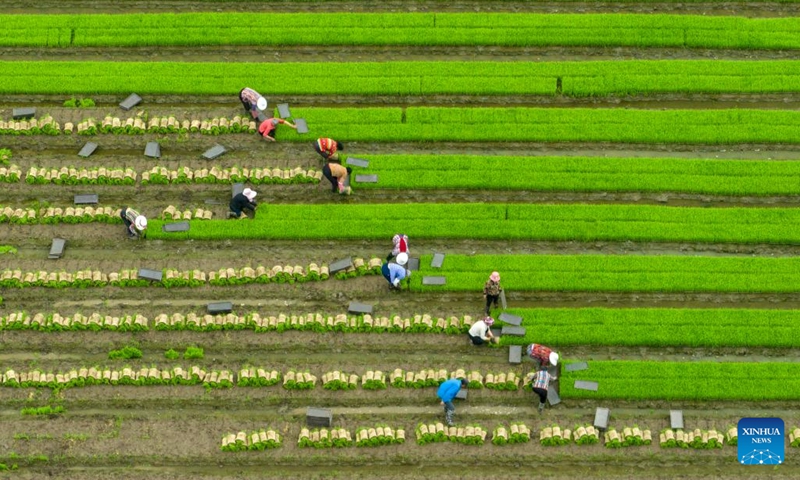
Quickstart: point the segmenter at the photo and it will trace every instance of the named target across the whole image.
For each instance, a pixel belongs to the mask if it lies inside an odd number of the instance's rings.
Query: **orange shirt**
[[[321,138],[317,140],[317,144],[321,152],[325,153],[329,157],[333,155],[337,152],[337,145],[335,140],[328,138]]]
[[[277,124],[286,124],[285,120],[278,118],[270,118],[261,123],[258,128],[258,132],[264,137],[271,136],[270,134],[276,128]]]

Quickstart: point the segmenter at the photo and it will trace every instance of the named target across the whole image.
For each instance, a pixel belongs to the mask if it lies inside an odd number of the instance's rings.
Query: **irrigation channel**
[[[60,135],[0,133],[0,149],[6,149],[21,178],[0,183],[0,209],[36,212],[36,219],[0,221],[1,271],[19,271],[19,282],[0,276],[0,373],[42,377],[41,385],[0,388],[0,470],[0,478],[38,479],[429,478],[797,478],[800,461],[787,436],[800,422],[799,264],[800,242],[793,231],[800,201],[800,126],[796,119],[800,94],[794,73],[779,78],[769,72],[795,71],[797,2],[521,2],[493,0],[440,1],[138,1],[126,3],[66,1],[5,2],[3,15],[124,13],[129,14],[208,13],[210,23],[234,13],[373,13],[694,15],[700,28],[704,17],[744,17],[785,22],[747,35],[784,31],[759,47],[742,46],[730,30],[719,44],[697,37],[700,47],[606,42],[516,46],[486,42],[413,46],[381,41],[339,46],[331,38],[283,47],[254,43],[201,45],[119,46],[109,38],[91,46],[71,45],[83,31],[75,27],[68,45],[48,48],[66,33],[55,26],[42,45],[0,36],[0,71],[0,121],[9,121],[15,108],[33,106],[59,123]],[[482,83],[492,72],[405,88],[403,72],[330,80],[323,77],[251,78],[245,86],[237,73],[202,82],[170,73],[161,85],[139,77],[143,102],[127,113],[117,106],[129,93],[124,62],[221,62],[238,73],[243,65],[392,63],[399,62],[505,62],[509,64],[627,62],[640,60],[676,61],[739,61],[712,83],[697,71],[674,84],[631,80],[621,73],[582,78],[572,95],[568,77],[504,77],[490,90]],[[251,133],[64,133],[65,124],[108,117],[203,120],[244,114],[235,94],[248,85],[270,97],[270,108],[284,102],[340,135],[346,154],[373,162],[359,173],[378,173],[378,185],[355,184],[352,196],[332,194],[327,180],[312,177],[323,165],[310,144],[326,130],[301,136],[281,126],[276,143],[266,143]],[[440,274],[450,278],[446,287],[432,291],[416,278],[438,272],[425,264],[403,291],[390,291],[380,274],[280,283],[246,277],[244,269],[325,265],[343,257],[384,259],[391,248],[392,232],[409,232],[412,255],[428,263],[433,252],[447,253]],[[736,448],[668,448],[658,445],[673,408],[683,410],[686,430],[727,432],[743,417],[781,417],[788,430],[782,465],[754,471],[736,463]],[[483,385],[456,404],[456,424],[488,430],[484,445],[447,441],[417,445],[416,426],[444,421],[434,386],[391,385],[393,371],[480,372]],[[98,193],[101,208],[136,207],[160,230],[164,209],[210,210],[212,220],[192,220],[189,235],[128,240],[120,221],[48,221],[46,210],[71,208],[74,195]],[[531,390],[489,388],[488,375],[526,376],[533,363],[508,364],[508,346],[542,341],[560,352],[564,365],[586,360],[588,371],[565,372],[554,383],[563,401],[540,412]],[[282,179],[253,185],[260,205],[254,219],[226,220],[232,180],[158,184],[144,179],[156,167],[169,171],[247,168],[301,170],[303,181]],[[499,268],[511,311],[524,317],[525,337],[504,336],[496,347],[470,346],[463,321],[483,316],[482,284],[493,268]],[[382,426],[405,430],[405,443],[371,447],[300,447],[307,407],[332,408],[334,426],[351,432]],[[610,427],[650,430],[653,444],[612,448],[599,444],[542,446],[539,432],[554,425],[574,431],[593,422],[597,406],[611,409]],[[375,317],[400,318],[400,327],[372,328],[352,314],[346,324],[258,328],[258,318],[337,318],[352,300],[372,305]],[[205,274],[195,286],[122,286],[109,280],[120,271],[143,268]],[[139,372],[141,380],[92,385],[82,380],[54,389],[44,376],[92,369]],[[272,429],[282,440],[280,448],[235,452],[221,450],[224,436]],[[106,86],[66,73],[35,81],[28,72],[72,62],[102,62]],[[206,315],[206,303],[232,301],[238,327],[189,327],[189,317]],[[492,445],[496,427],[522,422],[532,431],[528,443]],[[78,177],[97,168],[133,172],[127,184],[98,184]],[[335,371],[359,377],[354,389],[323,389],[322,375]],[[241,373],[252,368],[280,374],[276,385],[248,386]],[[313,390],[283,387],[291,371],[317,376]],[[58,170],[75,168],[75,181],[35,180],[36,169]],[[48,283],[48,274],[94,272],[82,285]],[[108,318],[109,325],[57,327],[56,318]],[[370,390],[361,377],[376,369],[386,374],[386,389]],[[47,254],[54,237],[67,239],[64,257],[50,261]],[[111,350],[139,348],[142,358],[109,359]],[[208,371],[206,382],[182,378],[175,369]],[[598,392],[575,390],[573,380],[599,380]],[[210,273],[235,268],[236,280],[211,282]],[[590,38],[620,35],[584,21]],[[200,155],[219,143],[228,153],[210,162]],[[422,314],[439,319],[454,328],[420,326]],[[145,144],[159,142],[161,159],[144,157]],[[20,411],[50,406],[66,411],[23,416]],[[75,155],[88,140],[99,145],[90,158]],[[63,106],[70,98],[94,100],[88,109]],[[182,358],[188,347],[202,347],[203,358]],[[640,120],[633,117],[643,112],[679,120]],[[770,61],[767,73],[746,63]],[[216,375],[222,371],[234,375],[230,385]],[[147,328],[130,327],[137,317]]]

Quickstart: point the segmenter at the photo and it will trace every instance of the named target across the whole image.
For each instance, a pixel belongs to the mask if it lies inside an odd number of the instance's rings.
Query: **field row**
[[[411,289],[415,291],[480,291],[492,271],[500,271],[503,287],[509,290],[572,292],[588,291],[597,292],[800,292],[800,258],[725,257],[654,256],[566,255],[447,255],[441,268],[430,268],[431,255],[422,255],[420,272],[411,277]],[[423,285],[423,276],[446,276],[446,285]]]
[[[541,308],[523,309],[513,308],[506,311],[523,317],[523,326],[529,328],[526,337],[501,336],[501,345],[523,345],[541,343],[562,349],[577,345],[676,347],[759,347],[792,348],[800,342],[800,334],[796,327],[800,319],[800,310],[641,308],[614,309],[610,308]],[[100,313],[62,315],[55,313],[28,313],[20,311],[0,317],[0,330],[19,330],[49,332],[64,331],[186,331],[207,332],[225,330],[247,330],[259,333],[284,331],[430,333],[464,334],[474,321],[472,317],[440,316],[425,314],[406,316],[306,314],[260,314],[256,312],[241,314],[211,315],[204,313],[162,313],[149,318],[139,314],[122,316],[104,315]]]
[[[611,46],[755,49],[800,49],[800,20],[796,18],[754,18],[721,16],[606,14],[456,13],[302,13],[227,13],[209,12],[178,14],[77,15],[1,15],[0,22],[7,26],[0,37],[2,46],[75,47],[246,45],[270,46],[291,45],[408,45],[555,46]]]
[[[800,162],[790,161],[729,160],[662,158],[553,157],[542,157],[466,155],[365,155],[370,163],[366,173],[379,175],[379,183],[353,183],[360,189],[477,189],[559,191],[663,192],[700,193],[726,195],[797,195],[800,182]]]
[[[565,348],[575,345],[678,347],[761,347],[792,348],[800,343],[800,332],[797,328],[800,318],[800,310],[719,309],[611,308],[542,308],[522,309],[512,308],[506,311],[523,317],[523,326],[528,327],[528,333],[525,337],[501,336],[501,345],[538,343]]]
[[[233,98],[246,85],[273,95],[564,95],[576,97],[660,93],[767,93],[800,92],[800,61],[625,60],[621,61],[545,62],[459,62],[313,63],[266,63],[148,62],[61,62],[17,61],[3,62],[3,70],[0,74],[0,93],[31,94],[127,94],[133,91],[143,94],[229,95]],[[259,78],[281,78],[280,82],[263,81]]]
[[[166,233],[161,230],[163,223],[154,220],[149,236],[154,239],[195,240],[241,239],[317,239],[338,238],[367,239],[390,238],[399,230],[413,238],[443,238],[608,241],[630,240],[639,241],[688,241],[722,243],[795,243],[800,241],[800,234],[794,226],[800,219],[800,209],[782,208],[719,208],[607,205],[475,204],[459,204],[272,205],[260,210],[255,219],[231,230],[229,222],[222,220],[193,222],[188,232]]]
[[[300,135],[287,126],[278,125],[277,136],[281,141],[308,142],[314,135],[335,138],[343,142],[358,141],[393,142],[595,142],[714,144],[744,143],[791,144],[800,143],[800,111],[784,110],[731,109],[717,110],[661,110],[554,108],[458,108],[426,107],[386,108],[295,108],[293,116],[306,119],[312,134]],[[97,135],[100,131],[83,130],[88,135]]]

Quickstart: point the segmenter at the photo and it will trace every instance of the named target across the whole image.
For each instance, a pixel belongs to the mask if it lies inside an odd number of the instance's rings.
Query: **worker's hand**
[[[445,404],[444,400],[443,402],[442,400],[440,403],[441,406],[444,406]]]
[[[395,279],[393,283],[393,284],[395,288],[399,288],[400,282],[400,280],[399,279]]]
[[[297,126],[295,124],[287,123],[289,122],[285,123],[292,128],[295,129],[297,129]]]

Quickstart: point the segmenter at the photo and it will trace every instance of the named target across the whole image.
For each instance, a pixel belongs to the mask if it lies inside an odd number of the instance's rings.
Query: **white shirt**
[[[469,330],[469,335],[482,338],[483,339],[487,339],[486,334],[489,330],[489,326],[481,319],[473,324]]]

